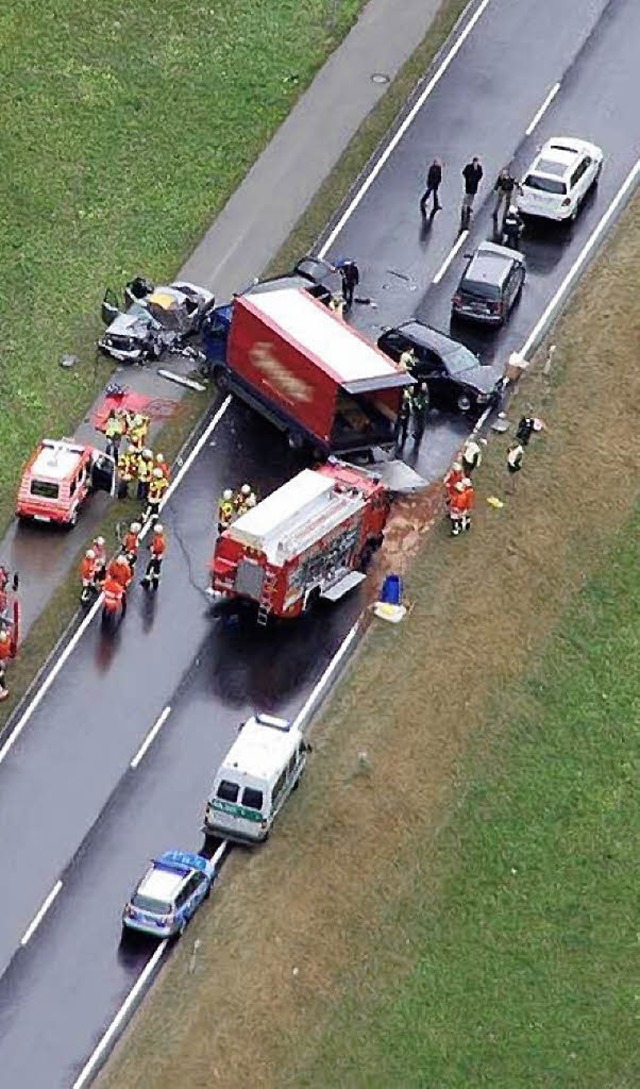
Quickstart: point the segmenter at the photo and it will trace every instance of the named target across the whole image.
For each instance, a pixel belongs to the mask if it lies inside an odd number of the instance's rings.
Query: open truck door
[[[93,491],[104,491],[113,497],[115,493],[117,471],[115,459],[111,456],[99,450],[95,450],[92,456],[90,475],[91,483],[91,487]]]
[[[104,295],[102,303],[101,312],[102,319],[105,325],[110,325],[118,316],[121,311],[119,306],[118,297],[113,289],[107,288]]]

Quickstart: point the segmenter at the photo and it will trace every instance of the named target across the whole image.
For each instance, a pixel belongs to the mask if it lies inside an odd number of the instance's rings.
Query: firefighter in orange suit
[[[147,589],[157,590],[159,584],[162,564],[166,553],[166,536],[162,525],[157,523],[154,528],[150,549],[151,554],[144,577],[141,581],[142,585]]]
[[[97,588],[96,578],[97,570],[97,558],[94,549],[88,549],[85,553],[81,562],[80,569],[80,575],[82,583],[81,601],[86,602],[90,599],[91,595]]]
[[[139,537],[142,527],[140,522],[135,521],[130,524],[129,529],[126,534],[122,546],[123,552],[132,570],[134,570],[138,554],[139,544]]]
[[[6,683],[6,664],[9,659],[14,657],[16,649],[12,637],[5,630],[0,630],[0,702],[7,698],[9,694],[9,690]]]
[[[471,524],[471,512],[475,498],[473,486],[468,478],[464,478],[456,483],[452,491],[449,506],[449,515],[451,526],[451,535],[456,536],[470,528]]]
[[[157,467],[152,470],[151,481],[149,487],[147,503],[147,507],[144,513],[143,520],[145,521],[149,519],[153,521],[158,518],[160,505],[167,489],[169,485],[169,481],[164,475],[161,469]]]
[[[457,484],[463,480],[464,474],[461,462],[455,461],[445,476],[443,483],[445,491],[445,503],[449,506],[455,489]]]

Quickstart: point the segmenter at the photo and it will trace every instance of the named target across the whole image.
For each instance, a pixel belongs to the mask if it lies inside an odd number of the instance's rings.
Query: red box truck
[[[404,389],[414,384],[414,378],[305,290],[288,288],[276,290],[255,290],[234,298],[224,352],[217,350],[212,361],[213,374],[220,387],[233,392],[286,433],[292,448],[309,447],[320,456],[368,451],[375,446],[391,449],[395,442],[399,412]]]

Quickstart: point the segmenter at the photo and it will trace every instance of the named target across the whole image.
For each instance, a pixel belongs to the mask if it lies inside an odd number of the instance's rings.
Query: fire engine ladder
[[[272,569],[267,569],[264,577],[259,604],[257,619],[258,626],[266,626],[270,611],[277,578],[277,572]]]

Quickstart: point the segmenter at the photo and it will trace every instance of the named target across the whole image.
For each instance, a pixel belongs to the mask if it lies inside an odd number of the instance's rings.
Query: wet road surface
[[[215,620],[203,593],[213,537],[213,506],[222,488],[246,478],[265,492],[289,477],[297,468],[277,434],[241,406],[231,405],[162,516],[169,532],[170,547],[157,600],[135,590],[123,628],[109,638],[94,621],[0,768],[0,865],[5,891],[0,940],[0,1062],[6,1084],[46,1089],[70,1084],[149,957],[148,949],[125,953],[119,947],[119,914],[123,901],[151,855],[173,846],[198,848],[200,818],[207,785],[240,720],[256,707],[288,713],[300,707],[358,613],[358,596],[293,626],[266,632]],[[521,346],[638,154],[640,127],[635,107],[640,91],[635,45],[640,38],[640,10],[633,0],[564,4],[558,33],[556,2],[538,2],[534,14],[526,0],[494,0],[337,240],[332,252],[356,255],[365,275],[361,290],[379,302],[378,310],[358,306],[354,320],[370,332],[417,314],[446,331],[450,299],[463,263],[458,257],[438,286],[430,283],[455,240],[460,196],[456,175],[471,154],[480,154],[487,172],[468,247],[491,232],[489,190],[500,166],[514,158],[522,166],[549,134],[577,134],[601,143],[607,154],[599,190],[572,230],[528,233],[525,246],[530,272],[521,302],[504,332],[478,336],[465,329],[462,336],[488,360]],[[417,208],[425,162],[433,154],[443,155],[450,171],[441,195],[446,205],[424,237]],[[440,472],[458,445],[465,426],[440,418],[425,436],[419,468]],[[58,879],[63,888],[26,948],[19,940]],[[129,765],[160,712],[171,705],[167,722],[136,769]],[[561,80],[561,90],[529,141],[523,134],[553,82]],[[526,41],[526,73],[518,61]]]

